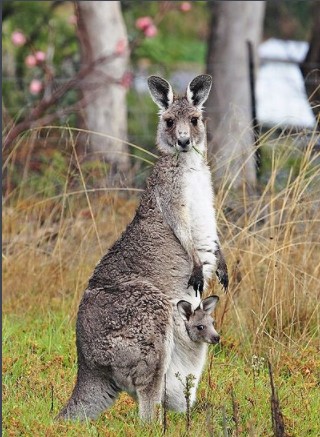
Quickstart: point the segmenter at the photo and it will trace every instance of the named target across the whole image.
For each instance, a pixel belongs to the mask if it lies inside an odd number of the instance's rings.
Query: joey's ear
[[[160,77],[156,76],[150,76],[148,79],[148,84],[152,99],[158,105],[160,109],[164,110],[168,108],[173,101],[173,91],[171,85],[165,80]]]
[[[177,303],[177,307],[180,314],[184,321],[188,321],[193,312],[192,307],[192,306],[189,302],[182,300],[181,300]]]
[[[192,80],[189,84],[186,91],[186,96],[189,102],[200,109],[204,103],[208,98],[212,83],[212,77],[209,75],[199,75]]]
[[[204,312],[211,313],[214,309],[216,305],[219,300],[219,297],[215,295],[208,297],[202,301],[201,300],[200,307]]]

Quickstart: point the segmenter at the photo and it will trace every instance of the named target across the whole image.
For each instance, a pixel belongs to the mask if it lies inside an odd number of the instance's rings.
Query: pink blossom
[[[36,61],[40,63],[40,62],[44,62],[46,58],[46,53],[42,51],[36,51],[35,55]]]
[[[115,50],[115,54],[120,55],[124,54],[127,48],[127,43],[125,39],[121,39],[117,42]]]
[[[144,31],[145,30],[150,26],[153,25],[153,21],[151,17],[147,16],[143,17],[141,17],[136,20],[135,24],[137,29]]]
[[[184,12],[187,12],[191,10],[192,6],[190,2],[183,2],[180,6],[180,10]]]
[[[31,94],[35,95],[39,94],[43,87],[43,85],[41,81],[37,79],[33,79],[30,84],[29,86],[29,90]]]
[[[124,88],[129,89],[131,87],[133,80],[133,76],[131,72],[125,72],[121,79],[120,83]]]
[[[144,35],[149,38],[151,38],[157,35],[158,31],[156,26],[152,24],[153,25],[148,26],[144,31]]]
[[[31,68],[35,66],[36,66],[37,62],[37,60],[35,56],[31,54],[29,55],[25,58],[25,63],[27,67]]]
[[[72,14],[74,15],[70,15],[68,18],[68,23],[72,25],[76,25],[77,23],[77,19],[76,15]]]
[[[14,31],[11,36],[12,43],[16,46],[23,46],[26,42],[26,38],[24,34],[20,31]]]

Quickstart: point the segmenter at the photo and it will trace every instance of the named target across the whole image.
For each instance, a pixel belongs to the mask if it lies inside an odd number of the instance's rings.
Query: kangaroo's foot
[[[139,415],[141,420],[146,422],[150,422],[156,419],[160,419],[161,399],[161,388],[148,387],[137,391],[138,395],[139,407]]]
[[[88,371],[79,370],[78,375],[77,382],[71,397],[69,401],[56,417],[56,419],[74,420],[78,420],[82,421],[88,419],[95,419],[107,408],[113,404],[118,395],[119,391],[115,384],[104,375],[95,374]]]

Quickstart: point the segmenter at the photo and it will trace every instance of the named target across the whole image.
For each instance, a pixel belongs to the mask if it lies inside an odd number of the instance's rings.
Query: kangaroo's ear
[[[171,85],[165,80],[160,77],[156,76],[150,76],[148,79],[148,84],[152,99],[158,105],[161,110],[166,110],[173,101],[173,91]]]
[[[192,307],[192,306],[189,302],[182,300],[177,303],[177,307],[180,314],[184,321],[188,321],[193,312]]]
[[[216,305],[219,300],[219,297],[215,295],[208,297],[202,301],[201,300],[200,307],[204,312],[211,313],[214,309]]]
[[[212,77],[209,75],[199,75],[192,80],[189,84],[186,91],[186,96],[189,102],[200,109],[202,108],[202,106],[207,99],[208,98],[212,83]]]

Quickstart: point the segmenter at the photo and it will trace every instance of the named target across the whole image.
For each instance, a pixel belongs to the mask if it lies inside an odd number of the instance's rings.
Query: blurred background
[[[94,185],[143,186],[151,156],[146,151],[155,152],[155,135],[157,120],[157,109],[148,94],[146,78],[151,74],[161,75],[171,82],[177,93],[184,93],[188,83],[195,75],[206,72],[213,76],[214,86],[207,104],[209,159],[215,169],[215,182],[217,187],[227,178],[235,190],[245,184],[249,192],[255,191],[260,180],[267,181],[268,156],[263,156],[263,145],[272,145],[272,140],[290,131],[292,141],[300,150],[305,147],[319,120],[320,6],[318,1],[194,2],[139,2],[3,1],[3,98],[4,158],[8,157],[23,138],[15,156],[14,167],[4,167],[4,192],[9,192],[27,178],[36,189],[44,172],[48,174],[48,166],[61,166],[70,159],[70,139],[71,131],[79,159],[86,162],[86,172],[95,172]],[[273,134],[261,145],[261,135],[271,129]],[[318,140],[314,137],[314,148],[319,147]],[[68,127],[69,131],[52,127]]]

